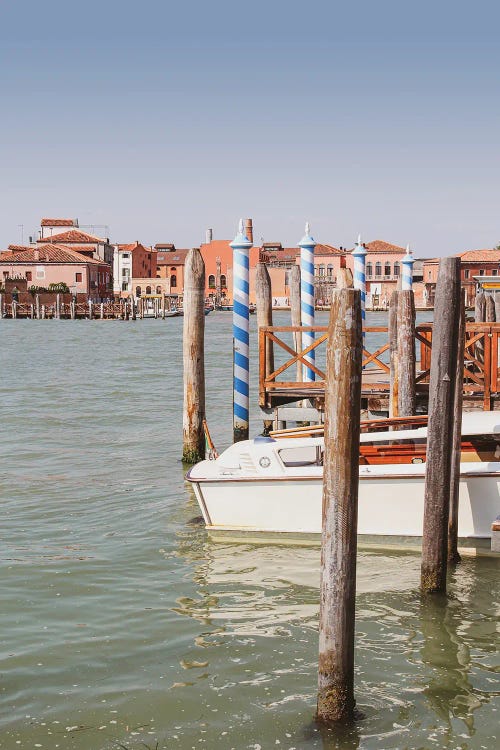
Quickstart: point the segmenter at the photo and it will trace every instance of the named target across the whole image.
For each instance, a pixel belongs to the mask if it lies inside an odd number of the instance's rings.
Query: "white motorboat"
[[[319,534],[321,530],[324,438],[322,434],[315,436],[313,427],[309,436],[302,436],[300,431],[235,443],[214,460],[205,460],[193,466],[185,477],[192,483],[207,529],[214,530],[256,532],[276,532],[294,534]],[[427,426],[414,429],[362,433],[360,445],[358,534],[418,537],[422,535],[424,495]],[[477,412],[463,414],[460,478],[459,536],[463,538],[491,538],[491,523],[500,514],[500,412]]]

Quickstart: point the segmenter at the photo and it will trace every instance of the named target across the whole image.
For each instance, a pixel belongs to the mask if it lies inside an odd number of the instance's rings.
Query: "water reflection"
[[[197,596],[178,598],[176,612],[204,624],[196,643],[208,650],[236,644],[267,656],[261,672],[255,674],[250,684],[268,691],[269,699],[261,701],[261,709],[285,713],[298,703],[304,704],[306,720],[300,731],[302,746],[331,750],[364,747],[422,747],[423,738],[433,731],[442,747],[456,747],[457,738],[476,736],[476,712],[492,698],[488,677],[495,670],[488,662],[494,651],[495,599],[484,595],[484,580],[477,591],[475,583],[480,579],[479,561],[464,563],[451,582],[449,599],[421,598],[419,591],[420,556],[408,552],[359,550],[357,579],[356,694],[360,717],[350,726],[331,729],[313,723],[316,696],[317,634],[319,603],[319,548],[213,541],[201,527],[193,527],[178,536],[178,552],[192,561],[191,573],[197,585]],[[288,687],[284,695],[270,699],[275,685],[285,679]],[[476,656],[471,658],[471,642],[476,648]],[[495,576],[492,567],[487,575]]]
[[[420,653],[423,663],[431,668],[430,679],[423,692],[433,710],[448,729],[448,740],[451,740],[453,718],[461,719],[469,735],[474,734],[474,711],[481,706],[481,701],[474,691],[469,674],[471,660],[469,646],[458,636],[458,628],[462,622],[456,602],[449,603],[445,597],[426,597],[421,600],[420,614],[423,643]]]
[[[223,624],[225,634],[231,634],[272,637],[290,634],[289,626],[295,622],[315,629],[318,611],[319,549],[300,548],[256,547],[252,545],[215,543],[208,540],[202,545],[194,578],[199,586],[199,599],[185,598],[178,601],[178,611],[208,624]],[[193,550],[188,546],[187,552],[191,555]]]

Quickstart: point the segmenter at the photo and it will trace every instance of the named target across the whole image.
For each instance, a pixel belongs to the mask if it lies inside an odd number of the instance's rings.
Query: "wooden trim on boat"
[[[220,477],[197,477],[195,478],[190,476],[191,468],[185,476],[186,481],[193,483],[224,483],[228,482],[235,483],[255,483],[284,482],[302,482],[314,480],[323,482],[323,474],[316,476],[312,475],[306,476],[281,476],[271,475],[268,477],[236,477],[228,475],[224,475]],[[425,472],[412,474],[405,473],[391,474],[374,474],[369,476],[360,474],[359,479],[361,481],[404,479],[425,479]],[[496,477],[500,480],[500,471],[498,472],[466,472],[460,474],[460,478],[467,478]]]
[[[366,430],[396,426],[408,425],[409,426],[426,426],[428,422],[428,415],[409,416],[367,420],[360,420],[361,430]],[[310,435],[316,435],[320,436],[324,431],[324,423],[319,425],[303,426],[270,431],[269,436],[276,438],[283,438],[306,437]]]

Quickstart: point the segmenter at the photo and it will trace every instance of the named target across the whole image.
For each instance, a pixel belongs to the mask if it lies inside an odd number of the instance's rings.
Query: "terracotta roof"
[[[365,246],[368,251],[374,253],[389,253],[406,254],[406,248],[394,245],[381,240],[375,240],[365,244]]]
[[[75,252],[85,254],[90,253],[94,253],[96,248],[90,247],[87,245],[71,245],[71,249]]]
[[[186,257],[190,249],[176,249],[173,251],[163,251],[159,250],[156,258],[158,266],[173,265],[184,265]]]
[[[118,250],[128,252],[133,252],[135,248],[140,248],[146,252],[156,252],[150,247],[144,246],[143,244],[136,241],[137,242],[126,244],[118,244]]]
[[[41,264],[46,263],[87,263],[101,265],[106,265],[102,261],[83,256],[68,247],[47,243],[42,248],[34,247],[30,247],[23,251],[11,252],[8,251],[0,253],[0,263],[6,263],[10,264],[17,263],[37,263]]]
[[[295,264],[299,255],[299,250],[296,249],[284,248],[283,251],[275,252],[277,251],[265,251],[266,258],[266,262],[272,266],[276,264],[276,263],[281,264],[279,263]]]
[[[56,218],[55,219],[49,218],[42,218],[41,222],[41,226],[77,226],[77,220],[72,219]]]
[[[489,262],[500,263],[500,250],[490,249],[484,249],[482,250],[473,250],[467,251],[458,255],[462,261],[470,261]]]
[[[344,255],[344,251],[341,250],[333,246],[321,244],[317,244],[315,248],[315,255],[320,256]]]
[[[227,249],[229,247],[232,240],[213,240],[209,243],[201,243],[200,250],[206,250],[208,249],[216,251],[219,249]]]
[[[170,251],[175,250],[175,245],[172,243],[158,243],[154,246],[157,251]]]
[[[54,243],[59,244],[76,243],[80,244],[91,243],[101,243],[105,241],[103,239],[86,233],[79,230],[70,230],[70,231],[59,233],[50,237],[44,238],[38,240],[39,243]]]
[[[11,244],[8,246],[8,250],[14,252],[18,252],[22,251],[29,250],[33,247],[32,246],[28,246]]]
[[[300,249],[296,247],[284,247],[278,242],[273,243],[263,243],[262,248],[273,260],[288,260],[297,257],[300,253]],[[315,248],[315,255],[320,256],[342,255],[345,252],[333,246],[319,243]]]

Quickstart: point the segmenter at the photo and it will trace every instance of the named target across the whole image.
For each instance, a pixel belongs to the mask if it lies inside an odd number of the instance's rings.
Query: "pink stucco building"
[[[47,288],[50,284],[65,283],[73,294],[83,294],[96,301],[107,298],[111,293],[111,267],[107,264],[93,258],[82,255],[71,248],[50,243],[45,243],[40,246],[32,247],[10,245],[8,251],[0,253],[0,280],[16,277],[26,279],[28,287],[35,286]]]

